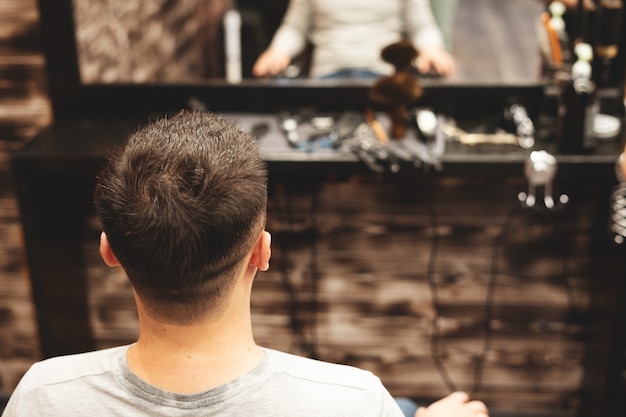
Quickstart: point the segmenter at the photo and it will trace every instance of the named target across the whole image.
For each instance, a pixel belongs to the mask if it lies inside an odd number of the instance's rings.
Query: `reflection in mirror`
[[[184,1],[160,0],[109,0],[105,1],[73,0],[81,82],[88,84],[113,83],[200,83],[210,80],[224,78],[224,38],[222,23],[224,14],[231,6],[232,0],[188,0]],[[491,0],[463,0],[458,2],[451,35],[451,51],[456,61],[456,74],[441,82],[494,84],[536,82],[540,74],[540,62],[537,29],[538,19],[545,6],[543,2],[536,0],[513,1]],[[256,59],[269,43],[283,16],[288,0],[276,0],[265,2],[239,0],[238,4],[241,15],[241,63],[243,78],[252,78],[252,67]]]

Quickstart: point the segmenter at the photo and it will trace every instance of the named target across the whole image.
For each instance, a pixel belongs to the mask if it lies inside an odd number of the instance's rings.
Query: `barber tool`
[[[364,121],[359,113],[352,111],[346,111],[336,119],[330,116],[315,116],[310,118],[302,129],[304,131],[298,136],[305,136],[306,139],[297,141],[295,146],[308,151],[312,151],[316,148],[326,149],[331,148],[335,149],[340,147],[343,140],[352,136],[357,126]]]
[[[437,114],[437,125],[435,130],[434,141],[430,143],[429,151],[430,149],[431,163],[437,170],[442,170],[441,158],[445,155],[446,138],[442,128],[447,122],[447,117],[442,114]]]
[[[388,137],[384,129],[381,124],[376,118],[376,117],[371,109],[367,109],[364,113],[364,117],[369,126],[372,130],[379,142],[384,145],[388,142]]]
[[[580,42],[594,43],[594,34],[592,26],[595,21],[598,7],[597,8],[596,0],[578,0],[574,17],[575,18],[574,23],[573,31],[573,43],[574,45]]]
[[[293,115],[288,112],[284,111],[279,113],[279,124],[284,133],[288,143],[292,147],[298,147],[298,143],[300,139],[297,129],[299,122],[297,118]]]
[[[269,126],[268,123],[264,122],[260,122],[255,124],[251,127],[250,134],[259,141],[269,130]]]
[[[419,133],[425,138],[430,139],[435,137],[436,132],[438,124],[437,117],[432,110],[424,109],[420,109],[416,111],[416,123]]]
[[[518,146],[524,149],[531,149],[535,144],[535,125],[523,106],[514,104],[504,109],[503,114],[497,117],[497,124],[493,132],[485,132],[487,126],[483,126],[478,132],[469,132],[457,126],[453,120],[440,123],[439,129],[447,139],[455,141],[465,145],[473,146],[486,144],[499,145],[511,145]],[[509,130],[514,130],[514,133]]]
[[[335,118],[329,116],[313,116],[303,121],[302,125],[307,128],[307,131],[302,133],[301,136],[306,136],[308,141],[310,142],[318,140],[322,138],[326,138],[334,133]]]
[[[619,52],[623,17],[623,0],[600,0],[597,15],[597,19],[594,44],[594,53],[595,57],[594,64],[594,81],[601,86],[611,83],[611,76],[612,64]],[[622,81],[624,76],[623,72],[620,74],[616,74]]]
[[[335,136],[331,147],[338,148],[343,142],[345,140],[353,137],[358,126],[363,123],[363,116],[359,113],[355,111],[345,111],[340,114],[334,125],[333,131],[331,134]]]
[[[568,202],[568,195],[562,194],[559,198],[559,204],[555,203],[553,196],[553,183],[557,170],[558,166],[556,158],[544,150],[531,152],[524,166],[524,172],[528,181],[528,193],[521,193],[517,196],[524,206],[530,208],[535,207],[537,202],[537,192],[538,188],[543,187],[544,194],[543,201],[545,207],[549,210],[555,210]]]
[[[559,1],[552,1],[549,6],[550,15],[549,24],[554,30],[557,38],[559,54],[562,55],[560,59],[562,63],[566,63],[571,62],[571,53],[570,49],[571,47],[568,33],[563,16],[566,12],[566,8],[565,4]]]
[[[618,158],[615,164],[615,172],[618,183],[613,189],[610,197],[609,206],[610,211],[609,218],[609,232],[615,243],[622,244],[626,239],[626,180],[624,176],[624,168],[623,168],[625,161],[624,153],[621,153]]]
[[[417,168],[425,166],[434,166],[438,169],[441,169],[440,157],[443,155],[445,146],[445,139],[441,133],[441,124],[434,112],[428,109],[419,109],[415,111],[415,121],[419,138],[425,140],[416,140],[412,138],[405,138],[398,140],[390,141],[387,147],[391,153],[401,159],[411,163]]]
[[[326,115],[316,115],[313,109],[305,108],[294,112],[282,111],[278,116],[279,125],[290,147],[311,152],[315,149],[328,148],[339,148],[344,140],[353,137],[356,129],[360,124],[364,123],[364,118],[361,113],[354,111],[347,111],[343,112],[337,117]]]
[[[239,83],[242,79],[241,44],[241,16],[238,10],[234,9],[229,9],[224,15],[223,21],[224,29],[224,45],[226,68],[225,67],[226,79],[229,83]]]
[[[563,53],[561,43],[557,32],[551,23],[550,13],[545,12],[540,15],[540,25],[538,29],[538,38],[540,47],[541,55],[547,69],[556,69],[561,67],[563,63]]]
[[[525,149],[529,149],[533,147],[535,143],[535,126],[532,120],[528,115],[524,107],[518,104],[514,104],[505,109],[504,115],[507,120],[511,120],[515,126],[516,134],[518,138],[518,144]]]
[[[386,145],[382,145],[371,128],[366,122],[362,122],[356,128],[352,137],[344,140],[343,144],[351,151],[371,170],[376,173],[381,174],[386,172],[397,173],[400,169],[400,165],[397,156],[390,152]]]
[[[446,124],[442,129],[447,138],[460,142],[462,144],[472,146],[482,144],[513,145],[519,145],[519,138],[514,134],[501,130],[494,133],[470,133],[452,124]]]
[[[593,54],[591,46],[585,43],[579,43],[575,49],[578,59],[572,67],[570,76],[561,81],[561,93],[559,99],[558,127],[557,142],[561,151],[577,153],[586,151],[596,147],[596,139],[593,133],[593,120],[598,111],[598,104],[595,84],[591,78],[591,61]]]

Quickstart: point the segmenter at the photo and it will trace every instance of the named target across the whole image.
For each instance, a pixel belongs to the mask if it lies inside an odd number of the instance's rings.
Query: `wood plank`
[[[41,357],[35,319],[36,315],[32,304],[21,229],[9,159],[11,152],[17,150],[43,126],[50,121],[50,110],[45,91],[43,55],[38,43],[38,15],[35,0],[1,0],[0,5],[0,341],[0,395],[11,391],[26,370]]]
[[[257,341],[264,346],[372,369],[395,394],[427,398],[445,394],[447,388],[433,362],[433,320],[435,316],[428,267],[434,235],[440,235],[437,262],[431,276],[438,294],[438,351],[454,382],[464,389],[472,388],[477,363],[485,347],[486,303],[491,303],[489,352],[482,365],[482,396],[500,407],[556,407],[561,411],[571,412],[580,387],[589,333],[590,283],[587,273],[589,233],[593,226],[587,206],[578,206],[558,220],[563,226],[557,227],[529,213],[519,213],[510,226],[510,237],[500,249],[499,264],[493,299],[486,299],[491,280],[492,252],[514,199],[507,203],[498,197],[518,184],[494,181],[487,185],[477,181],[449,181],[429,187],[429,194],[409,193],[417,184],[375,183],[352,180],[309,187],[286,183],[274,184],[270,202],[269,230],[274,233],[274,255],[269,272],[258,275],[253,294],[253,317]],[[133,321],[121,305],[116,291],[128,291],[117,276],[105,289],[100,278],[100,294],[94,298],[99,336],[110,342],[124,335],[131,335]],[[424,206],[427,197],[439,220],[434,226]],[[484,206],[485,194],[492,204]],[[457,202],[460,198],[466,202],[460,208]],[[572,225],[573,231],[561,234]],[[311,204],[318,204],[313,214]]]

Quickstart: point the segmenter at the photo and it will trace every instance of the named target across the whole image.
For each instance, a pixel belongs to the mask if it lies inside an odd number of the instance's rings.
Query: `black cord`
[[[491,262],[490,271],[485,302],[484,332],[483,346],[480,354],[476,359],[474,369],[473,386],[470,393],[475,396],[482,390],[482,374],[485,361],[492,348],[493,330],[491,323],[493,319],[493,310],[498,273],[498,265],[499,255],[502,248],[504,239],[508,232],[512,220],[515,214],[520,210],[520,206],[510,210],[507,214],[498,234],[494,240],[491,252]]]
[[[494,241],[492,248],[491,266],[485,305],[485,312],[484,327],[485,333],[482,351],[476,360],[474,371],[473,386],[471,392],[472,396],[476,396],[482,389],[482,373],[486,359],[492,348],[493,332],[491,325],[493,318],[493,310],[498,273],[498,266],[499,256],[501,251],[504,246],[504,241],[514,217],[521,212],[521,207],[517,207],[510,210],[505,218],[500,230]],[[577,309],[573,288],[570,281],[569,264],[567,255],[564,247],[561,247],[560,254],[562,258],[562,272],[561,276],[563,286],[566,291],[570,313],[575,313]],[[541,219],[547,224],[552,226],[554,233],[558,236],[565,232],[560,228],[555,219],[546,209],[533,208],[532,211],[541,215]],[[562,242],[567,239],[561,239]]]
[[[439,244],[438,223],[434,212],[430,203],[426,202],[426,208],[431,225],[432,230],[431,249],[428,262],[426,278],[430,290],[431,298],[434,314],[432,321],[431,338],[430,342],[431,348],[431,357],[434,365],[447,388],[452,392],[457,391],[456,387],[449,375],[444,364],[439,351],[440,339],[440,329],[439,325],[440,313],[440,305],[436,281],[434,277]]]
[[[310,215],[312,224],[311,226],[312,230],[311,240],[309,245],[310,249],[310,290],[311,294],[309,323],[311,328],[309,346],[309,356],[314,359],[319,359],[318,344],[318,325],[317,321],[318,317],[319,301],[319,279],[318,256],[318,250],[317,215],[319,208],[319,190],[311,195]]]
[[[483,347],[475,363],[472,393],[474,396],[481,390],[483,365],[492,347],[493,330],[491,324],[493,317],[493,308],[498,272],[498,263],[499,253],[513,217],[521,209],[517,207],[508,212],[498,234],[493,242],[492,251],[490,273],[485,304],[484,335]],[[434,277],[439,245],[438,224],[437,219],[431,205],[426,202],[426,207],[432,229],[431,252],[429,258],[426,276],[430,291],[434,312],[432,323],[431,346],[431,358],[444,383],[450,392],[457,391],[457,387],[447,372],[439,351],[441,338],[439,325],[440,315],[440,304],[437,285]]]

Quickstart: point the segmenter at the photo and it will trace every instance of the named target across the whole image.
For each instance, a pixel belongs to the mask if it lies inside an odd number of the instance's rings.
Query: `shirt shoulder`
[[[272,350],[266,350],[266,382],[263,386],[262,395],[268,398],[282,398],[283,415],[329,416],[338,417],[357,415],[365,417],[402,416],[402,412],[378,377],[369,371],[352,366],[331,363]],[[268,413],[264,415],[279,415]]]
[[[95,376],[116,371],[121,369],[120,363],[123,357],[124,359],[129,346],[121,346],[112,348],[89,352],[62,356],[50,358],[36,363],[32,365],[23,378],[23,383],[33,384],[39,386],[58,384],[86,377]]]
[[[266,349],[266,354],[268,355],[269,365],[274,371],[280,372],[293,378],[314,382],[364,390],[380,389],[382,383],[378,377],[369,371],[352,366],[332,363],[313,359],[278,351]]]

